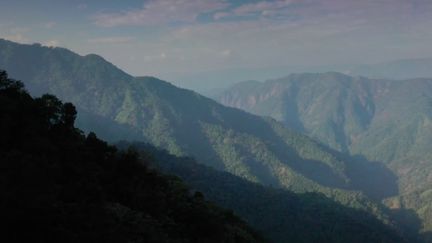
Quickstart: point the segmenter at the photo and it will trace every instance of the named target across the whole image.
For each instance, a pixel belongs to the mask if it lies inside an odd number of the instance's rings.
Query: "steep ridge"
[[[387,163],[401,178],[401,192],[409,192],[431,184],[431,178],[427,177],[432,167],[425,163],[420,162],[430,160],[432,154],[428,148],[432,141],[432,131],[431,127],[432,113],[432,79],[418,79],[402,81],[378,80],[373,80],[361,77],[352,77],[337,73],[326,73],[322,74],[303,74],[291,75],[286,78],[268,81],[264,83],[244,84],[240,83],[216,98],[223,104],[240,108],[253,113],[272,117],[295,129],[306,133],[339,151],[365,155],[368,159]],[[409,171],[415,173],[421,170],[428,170],[420,177],[401,176]]]

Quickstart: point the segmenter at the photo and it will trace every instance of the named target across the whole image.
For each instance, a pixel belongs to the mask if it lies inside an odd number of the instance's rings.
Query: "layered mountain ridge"
[[[364,156],[371,161],[382,162],[398,176],[398,186],[401,194],[411,198],[411,194],[430,190],[432,183],[432,154],[429,148],[432,143],[432,79],[422,78],[407,80],[395,80],[371,79],[364,77],[354,77],[334,72],[327,73],[317,73],[295,74],[279,79],[270,80],[265,82],[250,82],[240,83],[220,94],[216,99],[226,105],[243,109],[252,113],[272,117],[293,129],[303,132],[337,150],[345,153]],[[431,203],[423,199],[423,205],[414,207],[412,202],[410,208],[423,209],[417,212],[429,223],[430,217],[427,212],[431,207]],[[427,222],[425,228],[430,229]]]
[[[11,76],[23,80],[30,92],[36,96],[48,91],[67,101],[73,102],[79,111],[84,113],[84,118],[78,117],[77,124],[86,131],[95,130],[101,137],[116,140],[140,140],[147,141],[178,155],[191,155],[213,167],[224,170],[256,182],[278,186],[282,185],[300,191],[323,184],[344,188],[348,187],[350,181],[346,174],[345,161],[324,149],[321,145],[299,134],[285,129],[275,121],[254,116],[239,110],[225,107],[192,91],[180,89],[166,82],[150,77],[133,78],[96,55],[89,55],[82,57],[62,48],[49,48],[36,45],[21,45],[2,40],[0,48],[1,56],[0,67],[8,70]],[[307,163],[316,165],[323,172],[312,175],[313,171],[306,167]],[[94,117],[101,118],[95,123]],[[122,132],[116,132],[118,126]],[[290,182],[294,180],[296,185]]]
[[[78,127],[87,131],[95,131],[98,135],[111,141],[124,140],[133,140],[149,142],[176,155],[187,155],[195,157],[198,161],[214,168],[225,171],[254,183],[287,189],[297,192],[320,192],[332,199],[349,207],[371,212],[385,223],[392,224],[384,208],[379,204],[368,199],[361,191],[377,199],[397,195],[394,175],[383,166],[370,162],[363,158],[347,156],[329,148],[318,142],[285,127],[273,119],[256,116],[234,108],[228,108],[194,92],[178,88],[168,83],[152,77],[135,78],[123,72],[97,55],[80,56],[66,49],[43,47],[39,45],[22,45],[6,41],[0,41],[0,68],[8,70],[11,77],[23,80],[31,94],[37,95],[48,92],[55,94],[64,100],[75,104],[80,114],[77,121]],[[365,177],[369,178],[366,184],[362,182]]]

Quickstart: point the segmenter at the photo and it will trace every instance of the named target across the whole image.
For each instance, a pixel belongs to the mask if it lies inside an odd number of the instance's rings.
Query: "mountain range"
[[[298,127],[288,128],[273,118],[266,118],[251,114],[238,109],[224,106],[195,92],[179,88],[169,83],[153,77],[132,77],[97,55],[80,56],[64,48],[51,48],[38,45],[23,45],[7,41],[0,40],[0,68],[8,71],[11,77],[22,80],[31,94],[37,96],[47,92],[54,94],[67,102],[74,102],[78,111],[77,126],[85,131],[95,131],[99,136],[112,142],[122,140],[147,142],[166,150],[171,154],[177,156],[192,156],[200,163],[249,182],[299,193],[323,193],[325,197],[349,208],[371,213],[381,221],[396,230],[400,226],[394,220],[392,212],[379,203],[381,199],[399,196],[395,174],[380,163],[373,162],[366,157],[346,155],[344,147],[328,146],[300,133],[306,130],[295,131]],[[212,186],[203,188],[203,193],[212,195]],[[216,201],[223,202],[223,190],[218,197]],[[179,175],[182,167],[169,172]],[[316,210],[320,211],[321,203],[317,203]],[[335,214],[336,209],[328,211]]]
[[[223,106],[210,99],[188,90],[178,88],[167,82],[151,77],[133,77],[123,72],[97,55],[80,56],[66,49],[41,47],[37,45],[21,45],[2,40],[0,47],[0,67],[8,71],[11,77],[22,80],[32,95],[40,95],[46,92],[52,93],[68,102],[73,102],[82,116],[78,116],[77,125],[85,131],[94,131],[102,137],[111,141],[126,140],[133,140],[149,142],[176,155],[189,155],[215,168],[226,171],[246,179],[266,185],[282,186],[298,191],[305,191],[317,188],[331,192],[325,186],[349,188],[352,182],[348,175],[350,166],[341,156],[307,137],[287,129],[272,119],[266,119],[235,109]]]

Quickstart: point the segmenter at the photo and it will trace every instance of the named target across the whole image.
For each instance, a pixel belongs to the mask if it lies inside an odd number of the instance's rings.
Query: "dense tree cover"
[[[1,242],[262,242],[263,240],[245,223],[228,210],[222,209],[207,201],[200,192],[191,193],[178,178],[163,175],[145,166],[152,161],[149,157],[143,157],[139,161],[137,153],[131,150],[119,153],[116,148],[97,138],[93,132],[86,136],[73,125],[77,114],[74,106],[70,103],[64,103],[51,94],[34,99],[23,88],[23,84],[8,78],[6,72],[0,72],[0,186]]]
[[[378,80],[361,77],[353,77],[334,72],[318,74],[294,74],[284,78],[263,82],[247,82],[236,85],[219,95],[217,99],[223,104],[243,109],[256,114],[270,116],[299,131],[303,132],[340,151],[365,156],[368,160],[381,162],[390,168],[397,177],[398,194],[403,198],[418,198],[411,195],[425,194],[432,189],[432,152],[430,148],[432,144],[432,79],[390,80]],[[415,209],[425,222],[423,231],[432,231],[431,225],[427,223],[431,221],[432,214],[425,213],[426,203],[422,200],[417,203],[411,203],[404,206],[408,209]],[[376,183],[375,188],[382,192],[382,197],[397,196],[384,194],[388,189]]]
[[[428,190],[422,191],[417,191],[406,194],[399,196],[386,199],[386,203],[394,212],[395,217],[400,221],[407,222],[410,228],[409,229],[410,231],[415,232],[421,229],[420,233],[425,239],[426,242],[432,242],[432,235],[429,229],[432,229],[432,189]],[[423,219],[420,222],[419,218]]]
[[[79,112],[77,119],[77,126],[87,131],[94,131],[103,138],[113,141],[121,139],[146,141],[163,148],[176,155],[189,155],[195,157],[199,162],[261,184],[282,187],[298,192],[322,192],[327,196],[352,207],[366,209],[374,213],[379,206],[369,201],[359,192],[347,191],[360,189],[352,176],[357,173],[356,178],[363,178],[365,174],[353,172],[350,159],[342,157],[307,137],[286,129],[273,119],[266,119],[235,109],[225,107],[211,100],[191,91],[178,88],[166,82],[150,77],[135,78],[123,72],[97,55],[80,56],[66,49],[42,47],[37,45],[23,45],[6,41],[0,41],[0,66],[10,71],[12,76],[23,80],[32,94],[50,92],[64,100],[74,102]],[[367,188],[376,188],[376,184],[372,183]],[[380,183],[380,179],[368,181]]]
[[[151,145],[134,142],[133,147],[144,151],[143,156],[148,156],[149,152],[155,159],[155,164],[150,164],[167,173],[179,175],[191,188],[202,192],[210,199],[225,207],[233,209],[235,213],[243,218],[262,234],[275,242],[404,242],[394,226],[385,225],[372,214],[366,211],[353,209],[342,205],[331,200],[321,193],[311,193],[297,194],[289,191],[275,188],[269,188],[234,176],[229,173],[217,171],[211,168],[197,163],[191,158],[174,156],[165,151],[157,149]],[[131,144],[124,142],[117,145],[121,148],[126,148]]]

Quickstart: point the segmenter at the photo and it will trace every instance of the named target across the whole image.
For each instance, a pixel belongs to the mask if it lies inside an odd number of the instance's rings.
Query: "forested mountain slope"
[[[392,80],[376,80],[363,77],[353,77],[337,73],[310,74],[294,74],[284,78],[267,81],[263,83],[257,82],[249,82],[239,83],[218,96],[217,100],[226,105],[240,108],[253,113],[272,117],[282,122],[287,126],[307,134],[340,151],[364,156],[371,161],[384,162],[398,177],[398,184],[401,195],[425,192],[432,188],[432,152],[430,148],[432,144],[432,79]],[[419,212],[425,219],[430,221],[431,214]],[[426,223],[425,229],[432,230]]]
[[[202,192],[212,201],[231,209],[244,219],[262,234],[275,242],[372,242],[403,241],[408,240],[415,241],[416,234],[407,234],[405,239],[401,239],[395,231],[401,231],[386,216],[387,211],[379,207],[373,208],[375,215],[363,210],[357,210],[342,205],[331,200],[319,193],[303,193],[297,194],[283,189],[269,188],[240,178],[225,172],[217,171],[211,168],[197,163],[194,159],[186,157],[177,157],[147,144],[135,143],[131,145],[138,151],[142,151],[142,156],[155,158],[151,165],[166,173],[179,175],[191,188]],[[132,144],[125,142],[117,144],[121,148],[127,148]],[[376,218],[376,214],[390,225],[385,226]]]
[[[97,55],[80,56],[66,49],[43,47],[39,45],[22,45],[7,41],[0,41],[0,67],[9,70],[11,76],[23,80],[31,93],[36,95],[46,92],[50,92],[67,101],[73,102],[82,116],[78,116],[78,126],[86,131],[94,130],[102,137],[113,141],[121,139],[146,141],[163,148],[176,155],[193,155],[197,160],[220,170],[224,170],[253,182],[291,189],[298,192],[319,191],[344,203],[358,206],[357,199],[363,197],[359,193],[343,191],[339,189],[360,189],[359,185],[356,181],[367,169],[348,163],[346,159],[307,137],[286,129],[279,123],[271,119],[266,119],[235,109],[225,107],[192,91],[180,89],[166,82],[150,77],[135,78],[123,72]],[[371,182],[383,184],[380,176]],[[360,160],[359,163],[370,164]]]

